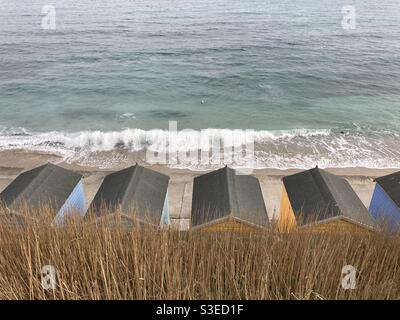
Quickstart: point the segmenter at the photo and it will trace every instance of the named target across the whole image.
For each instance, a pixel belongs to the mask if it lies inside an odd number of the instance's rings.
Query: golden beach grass
[[[400,299],[400,237],[386,235],[382,233],[359,235],[333,233],[315,234],[305,233],[281,235],[272,230],[259,234],[182,232],[149,228],[127,230],[121,226],[112,228],[87,222],[71,221],[62,227],[51,226],[49,222],[50,210],[44,209],[41,218],[29,221],[25,227],[10,226],[4,223],[0,224],[0,299],[7,299]],[[41,270],[44,265],[53,265],[57,270],[57,285],[55,290],[43,290],[41,282]],[[356,289],[342,289],[342,267],[350,264],[357,269]],[[5,211],[1,209],[3,218]]]

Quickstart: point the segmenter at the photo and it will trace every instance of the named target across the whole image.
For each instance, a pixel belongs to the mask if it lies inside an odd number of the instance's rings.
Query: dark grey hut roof
[[[48,205],[54,210],[55,214],[59,211],[83,176],[76,173],[53,164],[48,163],[46,164],[22,173],[6,187],[0,195],[0,202],[4,204],[10,209],[17,209],[26,206],[33,211],[38,210],[42,207]]]
[[[243,222],[258,226],[266,226],[268,223],[268,217],[260,186],[258,179],[252,176],[236,174],[235,170],[227,167],[194,178],[192,205],[192,227],[214,222],[221,219],[228,218],[233,218]]]
[[[106,176],[97,193],[94,198],[89,211],[94,213],[98,217],[119,209],[125,214],[130,215],[136,214],[137,219],[159,226],[161,218],[169,181],[169,176],[135,164],[136,165],[111,174]]]
[[[400,170],[399,172],[395,172],[395,173],[380,177],[374,180],[378,183],[385,192],[393,201],[399,208],[400,206]]]
[[[283,183],[289,198],[294,213],[297,218],[301,218],[299,222],[301,225],[341,216],[356,222],[370,226],[373,226],[373,219],[364,205],[352,188],[347,180],[316,167],[312,169],[288,176],[283,178]]]

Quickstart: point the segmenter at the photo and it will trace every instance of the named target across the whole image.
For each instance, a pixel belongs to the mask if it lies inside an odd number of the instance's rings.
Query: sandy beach
[[[94,167],[83,166],[73,163],[67,163],[59,156],[41,153],[35,153],[23,151],[2,151],[0,154],[0,192],[19,174],[24,171],[40,165],[49,161],[64,167],[81,173],[84,177],[84,183],[87,205],[90,203],[98,189],[105,175],[116,170],[122,169],[124,167],[117,167],[105,170]],[[194,177],[204,173],[204,171],[199,172],[187,170],[169,168],[165,166],[158,165],[151,168],[164,173],[170,176],[169,193],[169,198],[170,214],[173,227],[183,230],[188,229],[190,222],[191,210],[192,190],[193,186],[192,182]],[[283,170],[275,169],[257,169],[251,173],[259,179],[268,214],[271,219],[276,218],[279,213],[282,182],[281,178],[286,175],[292,174],[302,170],[298,169]],[[327,170],[335,174],[342,176],[348,180],[364,204],[365,204],[368,208],[374,187],[374,178],[397,171],[399,169],[379,169],[357,168],[327,168]]]

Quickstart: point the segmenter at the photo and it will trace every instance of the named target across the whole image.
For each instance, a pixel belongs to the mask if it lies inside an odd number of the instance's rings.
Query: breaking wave
[[[0,132],[0,150],[23,150],[55,154],[63,157],[65,161],[104,168],[111,167],[122,162],[149,162],[149,155],[166,154],[167,164],[172,167],[186,168],[199,170],[217,167],[223,164],[229,164],[235,167],[274,168],[306,168],[317,165],[324,167],[348,167],[393,168],[400,167],[400,150],[396,147],[400,135],[395,132],[363,130],[359,128],[346,131],[331,129],[304,129],[265,131],[218,129],[205,129],[200,131],[188,130],[174,132],[158,129],[151,130],[133,129],[106,132],[98,131],[83,131],[70,133],[58,131],[41,133],[29,132],[22,128],[2,128]],[[224,151],[223,155],[215,156],[215,150],[211,146]],[[177,158],[172,161],[173,155]]]

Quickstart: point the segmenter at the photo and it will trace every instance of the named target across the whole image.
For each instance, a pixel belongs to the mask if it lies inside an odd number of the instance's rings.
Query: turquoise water
[[[130,159],[128,153],[142,151],[165,135],[169,120],[177,120],[179,129],[254,129],[259,166],[287,167],[310,166],[317,163],[324,166],[400,167],[398,144],[400,133],[400,3],[396,0],[373,1],[307,0],[275,0],[137,1],[92,1],[88,0],[46,1],[56,8],[56,30],[41,30],[43,1],[22,0],[15,2],[0,0],[0,149],[24,148],[61,154],[71,161],[95,160],[94,153],[110,152],[119,159]],[[342,6],[350,4],[356,7],[356,30],[342,29]],[[183,150],[190,148],[190,140],[184,134],[179,141]]]

